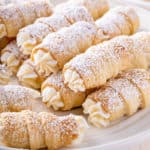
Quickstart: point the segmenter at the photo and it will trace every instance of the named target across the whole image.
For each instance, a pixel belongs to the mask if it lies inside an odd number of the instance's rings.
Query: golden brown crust
[[[41,0],[37,2],[36,2],[33,0],[29,1],[25,1],[21,3],[12,4],[4,6],[1,6],[0,13],[1,24],[3,24],[6,31],[7,32],[6,35],[0,35],[0,36],[5,37],[3,36],[12,37],[16,37],[17,34],[19,30],[20,29],[26,25],[33,23],[37,18],[51,15],[52,13],[52,7],[49,1],[47,0]]]
[[[32,50],[36,45],[40,44],[45,37],[49,34],[53,32],[55,32],[64,27],[67,27],[76,22],[81,21],[93,22],[93,18],[92,17],[87,11],[84,7],[78,6],[70,6],[68,7],[66,6],[62,9],[61,7],[60,12],[55,12],[52,16],[48,17],[45,17],[37,19],[34,24],[27,26],[20,30],[18,36],[17,35],[17,40],[18,46],[20,46],[23,53],[23,54],[30,55],[32,51]]]
[[[81,106],[83,102],[84,101],[86,96],[86,92],[78,92],[76,93],[70,89],[66,86],[65,85],[63,81],[62,74],[61,72],[56,73],[58,74],[53,74],[44,81],[41,88],[43,98],[43,102],[47,103],[48,106],[51,105],[57,108],[57,109],[64,110],[69,110],[73,108]],[[55,99],[52,97],[47,96],[48,94],[49,93],[45,91],[48,90],[45,88],[54,88],[60,96]],[[59,101],[63,103],[63,106],[61,107],[60,108],[58,103],[58,106],[56,101],[60,102]],[[55,95],[54,95],[55,97],[57,96]],[[50,92],[49,95],[51,94]]]
[[[150,40],[150,36],[149,32],[141,32],[131,36],[120,36],[113,39],[109,41],[104,42],[101,44],[91,47],[84,53],[75,57],[69,62],[65,64],[63,71],[65,81],[73,90],[80,91],[80,90],[76,88],[75,82],[80,79],[83,82],[82,87],[83,90],[101,86],[102,85],[106,83],[106,81],[112,77],[114,77],[121,71],[130,69],[135,68],[147,68],[149,64],[149,58]],[[75,71],[75,72],[79,77],[74,80],[69,80],[68,76],[65,77],[65,74],[70,71],[72,72],[71,70]]]
[[[111,79],[101,88],[98,91],[94,92],[88,96],[84,104],[83,103],[84,112],[88,114],[89,114],[89,121],[93,124],[99,127],[102,126],[106,126],[110,124],[111,122],[119,119],[125,115],[129,116],[132,115],[137,112],[139,108],[145,108],[149,106],[150,106],[150,101],[148,92],[150,88],[150,73],[147,71],[143,69],[134,69],[121,73],[120,74],[117,78]]]
[[[50,113],[44,112],[42,112],[38,113],[27,110],[28,111],[24,111],[16,113],[1,113],[0,118],[1,136],[3,140],[3,144],[4,143],[8,146],[14,147],[17,148],[26,148],[37,149],[49,147],[47,148],[52,149],[57,149],[66,146],[70,144],[75,140],[76,140],[81,133],[79,132],[80,126],[83,122],[78,122],[77,117],[77,116],[72,115],[60,117],[54,115]],[[81,120],[85,120],[81,117],[80,118]]]
[[[2,21],[1,24],[4,24],[6,29],[7,35],[4,36],[11,37],[15,37],[18,32],[18,30],[22,28],[24,25],[24,20],[21,13],[18,10],[17,6],[13,5],[9,5],[5,7],[2,7],[0,10],[0,17]]]
[[[98,31],[101,37],[101,41],[108,40],[116,36],[121,35],[129,35],[135,33],[135,32],[139,27],[139,17],[138,17],[136,12],[135,11],[132,7],[117,7],[112,9],[101,18],[96,21],[96,24],[99,30]]]
[[[95,20],[102,16],[105,12],[109,10],[109,5],[107,0],[93,0],[95,1],[91,0],[79,0],[73,1],[75,0],[69,0],[66,4],[66,2],[61,4],[57,6],[56,6],[55,10],[56,12],[61,10],[62,9],[67,6],[67,7],[74,6],[81,6],[85,7],[94,19]]]
[[[6,86],[1,86],[0,89],[0,96],[1,94],[0,102],[1,106],[0,104],[0,112],[7,112],[5,111],[15,112],[22,111],[20,110],[32,109],[32,100],[34,100],[39,97],[40,97],[40,93],[32,89],[24,87],[17,85],[4,85]]]
[[[51,72],[56,72],[64,66],[64,64],[76,55],[81,53],[85,51],[87,48],[93,44],[97,33],[97,29],[95,25],[94,24],[82,21],[83,22],[78,22],[67,28],[64,28],[61,30],[52,34],[50,34],[44,39],[42,43],[34,48],[32,52],[31,58],[35,65],[37,70],[40,75],[45,77],[51,74]]]

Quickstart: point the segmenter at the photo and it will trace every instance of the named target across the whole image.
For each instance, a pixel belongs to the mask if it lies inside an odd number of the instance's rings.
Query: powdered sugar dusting
[[[17,36],[17,41],[19,46],[23,45],[25,41],[26,42],[28,43],[28,39],[29,40],[35,39],[36,43],[35,42],[33,46],[41,42],[42,40],[47,34],[48,33],[52,32],[47,25],[39,22],[40,23],[35,23],[28,26],[24,28],[22,28]],[[23,50],[22,48],[21,50]]]
[[[1,112],[6,111],[18,111],[26,109],[31,109],[32,106],[31,105],[30,101],[31,101],[37,97],[41,96],[39,94],[39,93],[31,89],[27,88],[17,85],[5,85],[7,86],[2,86],[0,90],[1,94],[0,93],[1,97],[1,102],[0,100],[1,106]]]
[[[64,28],[56,33],[50,34],[45,38],[41,44],[34,48],[33,53],[33,58],[36,53],[38,52],[35,52],[42,49],[46,49],[50,54],[50,55],[54,56],[54,58],[57,62],[60,69],[64,66],[64,64],[76,55],[81,53],[85,51],[86,49],[92,45],[96,35],[96,26],[93,25],[93,24],[85,22],[78,22],[68,28]],[[36,62],[37,66],[40,66],[45,60],[44,60],[40,62]],[[47,64],[48,64],[50,60],[51,59],[47,60]],[[45,72],[44,67],[42,72]],[[38,59],[37,61],[39,61]],[[35,67],[37,68],[39,67]],[[45,66],[45,63],[44,64]]]
[[[17,3],[13,4],[13,3],[10,4],[5,6],[1,6],[1,8],[0,12],[1,18],[6,27],[7,32],[7,36],[10,37],[15,37],[20,29],[26,25],[33,23],[36,19],[40,17],[49,16],[52,12],[52,7],[49,2],[48,0],[42,0],[38,1],[32,0],[30,1],[25,1],[21,3]]]
[[[84,83],[87,89],[97,87],[105,83],[107,79],[117,75],[119,72],[125,70],[138,67],[142,67],[147,68],[148,66],[148,61],[146,60],[148,56],[147,56],[145,52],[146,50],[148,54],[148,49],[149,45],[147,41],[148,40],[142,40],[141,44],[140,45],[147,45],[147,47],[144,46],[140,47],[138,43],[139,43],[141,38],[137,35],[142,33],[138,33],[135,35],[130,37],[126,36],[120,36],[113,39],[109,41],[104,42],[95,46],[90,47],[84,54],[79,55],[75,57],[69,62],[65,65],[64,70],[69,69],[73,69],[78,72]],[[149,33],[143,35],[149,39]],[[113,68],[113,71],[111,71],[111,68]],[[140,58],[142,57],[143,59]],[[110,67],[105,67],[108,66]]]
[[[17,4],[15,3],[20,3],[20,0],[1,0],[0,3],[1,7],[3,5],[7,5],[12,3]],[[27,0],[23,0],[21,2],[25,1]]]
[[[60,28],[67,27],[71,25],[67,20],[64,15],[57,14],[53,14],[53,15],[49,17],[45,17],[37,19],[35,23],[36,24],[40,22],[41,23],[48,25],[52,30],[54,32],[58,31]],[[48,32],[47,33],[48,35]]]
[[[85,7],[94,19],[96,19],[103,15],[109,8],[108,2],[105,0],[93,0],[95,1],[91,0],[79,0],[73,1],[75,0],[69,0],[66,4],[66,2],[61,4],[57,6],[56,6],[55,10],[59,10],[60,9],[67,6],[67,7],[72,6],[81,6]]]
[[[144,108],[150,106],[149,98],[150,96],[148,91],[150,90],[150,81],[149,83],[150,74],[149,72],[143,69],[133,69],[122,73],[116,78],[110,80],[102,87],[98,90],[89,95],[83,105],[85,111],[88,108],[89,111],[84,112],[89,114],[89,119],[93,124],[97,126],[101,126],[101,120],[110,124],[110,121],[113,121],[120,118],[125,115],[131,115],[136,112],[140,108]],[[99,113],[101,109],[110,115],[111,116],[106,119],[102,114]]]
[[[21,111],[23,112],[13,113],[2,113],[0,117],[1,119],[1,124],[0,124],[3,128],[2,135],[4,140],[7,145],[16,147],[29,148],[33,148],[33,147],[37,149],[47,147],[52,149],[53,148],[57,149],[72,143],[73,140],[77,139],[80,133],[78,133],[78,127],[80,126],[80,122],[76,121],[76,116],[71,115],[62,117],[58,117],[50,113],[42,112],[38,113],[29,111]],[[38,138],[40,138],[40,142],[39,144],[39,139],[32,139],[32,137],[34,137],[36,131]],[[36,144],[33,143],[35,142]]]
[[[101,104],[101,105],[106,112],[109,113],[111,114],[109,115],[115,115],[119,112],[117,111],[120,111],[120,115],[122,115],[121,112],[123,113],[125,112],[124,108],[125,110],[125,104],[123,100],[120,96],[115,90],[110,87],[104,87],[102,88],[96,92],[91,94],[91,95],[88,96],[89,98],[95,100],[93,101],[100,102]],[[113,116],[109,117],[112,118],[112,117]]]
[[[129,80],[125,79],[117,79],[115,80],[110,80],[108,84],[108,86],[110,86],[116,90],[117,92],[121,94],[127,104],[128,114],[131,115],[137,111],[140,106],[142,100],[141,99],[141,94],[138,90],[137,87],[132,84]]]
[[[67,27],[72,24],[79,21],[92,21],[92,18],[88,13],[85,8],[81,7],[65,7],[64,9],[60,9],[60,13],[56,13],[49,17],[45,17],[38,19],[37,20],[34,24],[28,26],[21,29],[17,37],[17,42],[19,46],[21,46],[22,49],[21,49],[24,53],[29,49],[30,49],[30,53],[33,47],[42,42],[42,41],[49,33],[58,31],[60,28]],[[29,48],[28,45],[31,40],[35,41],[32,47],[32,48]],[[28,46],[23,46],[26,44]]]
[[[18,12],[17,8],[18,7],[12,4],[9,5],[0,7],[2,8],[0,10],[0,15],[3,22],[3,25],[4,23],[7,31],[7,35],[8,37],[12,37],[16,36],[17,33],[19,29],[23,27],[24,25],[24,21],[20,13]]]
[[[56,14],[60,14],[65,16],[68,21],[72,24],[78,21],[82,21],[93,22],[93,19],[84,7],[80,6],[76,7],[78,6],[72,6],[68,5],[70,6],[65,5],[65,7],[63,7],[60,9],[56,7],[55,12]]]
[[[6,113],[2,113],[0,114],[0,118],[1,120],[0,125],[3,129],[2,128],[2,133],[1,135],[3,140],[2,142],[8,146],[13,147],[21,147],[28,148],[29,146],[29,138],[28,134],[29,134],[27,129],[26,120],[23,114],[21,113],[14,113],[4,112]]]
[[[59,72],[50,76],[43,82],[42,87],[42,94],[43,102],[46,102],[48,107],[52,106],[58,109],[65,110],[71,110],[71,109],[82,105],[83,101],[84,101],[86,96],[86,92],[75,92],[70,89],[63,81],[62,73],[61,71]]]
[[[23,3],[17,3],[17,7],[22,14],[26,25],[33,23],[37,18],[44,17],[48,16],[52,14],[52,6],[48,0],[40,0],[38,1],[32,0],[28,1],[24,1]]]
[[[56,87],[60,88],[64,88],[63,78],[62,77],[62,73],[60,72],[56,73],[58,74],[53,74],[46,79],[42,85],[43,89],[47,84],[47,86],[50,85],[56,85]]]
[[[142,96],[141,105],[142,108],[146,107],[150,105],[150,101],[149,100],[150,96],[149,92],[150,88],[150,83],[149,78],[150,80],[150,76],[149,72],[145,71],[147,70],[141,69],[132,69],[134,70],[130,70],[120,75],[123,77],[128,79],[135,84],[135,86],[139,89],[139,93],[140,92]]]

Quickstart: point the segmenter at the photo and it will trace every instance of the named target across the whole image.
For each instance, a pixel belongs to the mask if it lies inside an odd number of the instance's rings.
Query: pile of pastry
[[[57,149],[66,146],[80,143],[88,126],[85,119],[81,116],[71,115],[61,117],[44,111],[39,113],[32,110],[35,100],[41,97],[43,102],[48,108],[52,107],[55,110],[65,111],[73,109],[77,107],[83,107],[83,113],[88,115],[88,122],[97,127],[107,127],[113,122],[124,116],[131,116],[140,109],[144,109],[150,105],[150,74],[147,70],[150,64],[150,32],[141,32],[135,33],[140,27],[139,18],[136,11],[130,7],[121,7],[109,8],[109,3],[105,0],[70,0],[54,7],[48,0],[9,0],[0,0],[0,46],[1,50],[0,81],[0,134],[3,144],[11,147],[22,148],[41,149],[39,148]],[[18,84],[11,84],[11,81],[17,78]]]

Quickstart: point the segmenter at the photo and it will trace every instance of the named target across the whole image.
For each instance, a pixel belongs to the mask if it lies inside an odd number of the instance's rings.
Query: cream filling
[[[28,39],[27,41],[23,42],[22,46],[21,44],[22,53],[26,55],[31,55],[32,51],[32,50],[36,45],[37,43],[35,39]]]
[[[97,115],[93,116],[89,116],[88,121],[95,126],[99,128],[105,127],[109,126],[110,122],[109,124],[109,120],[105,120],[100,117],[102,116],[97,117],[99,116]]]
[[[84,112],[85,114],[89,114],[89,115],[88,119],[90,123],[91,123],[97,127],[105,127],[109,125],[109,122],[110,114],[105,112],[102,107],[100,102],[95,102],[91,99],[87,99],[83,105]]]
[[[38,50],[34,55],[33,53],[34,61],[36,68],[40,75],[44,75],[45,77],[48,76],[52,73],[56,73],[58,70],[57,61],[53,59],[51,55],[50,54],[50,53],[42,51],[43,50]]]
[[[77,72],[70,69],[67,69],[64,74],[64,83],[67,84],[68,84],[69,88],[76,92],[80,91],[83,92],[86,90],[84,85],[83,80],[82,80]]]
[[[27,34],[23,34],[26,32],[20,32],[17,36],[17,44],[20,48],[21,46],[21,50],[23,54],[27,55],[31,55],[32,51],[32,50],[37,44],[37,43],[36,39],[32,38]]]
[[[5,52],[5,53],[1,55],[1,61],[6,64],[7,64],[8,67],[18,67],[18,66],[20,63],[18,59],[11,53],[7,52]]]
[[[85,132],[89,127],[87,123],[83,117],[79,116],[75,116],[75,120],[77,121],[77,126],[78,126],[77,130],[78,136],[75,140],[72,141],[71,145],[76,145],[80,144],[83,140]]]
[[[6,36],[7,34],[6,28],[4,24],[0,24],[0,38],[2,38]]]
[[[26,65],[22,65],[19,70],[17,74],[17,76],[19,80],[23,85],[37,89],[38,88],[40,88],[40,83],[37,83],[37,80],[38,76],[35,71],[30,67],[32,66]]]
[[[60,92],[56,91],[56,89],[52,87],[46,87],[42,92],[42,101],[47,104],[48,107],[52,106],[55,110],[59,110],[60,108],[64,107],[64,103],[61,98]]]
[[[82,105],[83,109],[83,113],[85,114],[89,114],[90,113],[89,109],[90,111],[90,107],[95,105],[97,103],[95,102],[91,99],[88,98]]]

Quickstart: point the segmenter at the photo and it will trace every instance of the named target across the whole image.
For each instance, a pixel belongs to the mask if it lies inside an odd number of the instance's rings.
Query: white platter
[[[61,150],[121,150],[150,150],[150,108],[148,108],[137,113],[129,118],[124,118],[116,124],[111,126],[111,127],[104,129],[100,129],[90,126],[90,127],[86,133],[85,137],[83,141],[79,146],[73,147],[64,148]],[[147,10],[133,5],[133,2],[132,4],[135,8],[140,17],[141,24],[140,31],[150,31],[150,11]],[[63,113],[61,112],[55,112],[55,114],[62,115],[72,113],[82,115],[82,111],[81,109],[77,109],[75,110]],[[119,2],[119,0],[114,0],[110,2],[112,7],[122,4],[125,5],[123,1]],[[0,149],[5,150],[13,150],[13,148],[11,148],[0,146]],[[57,3],[61,1],[62,0],[50,0],[53,2]]]

